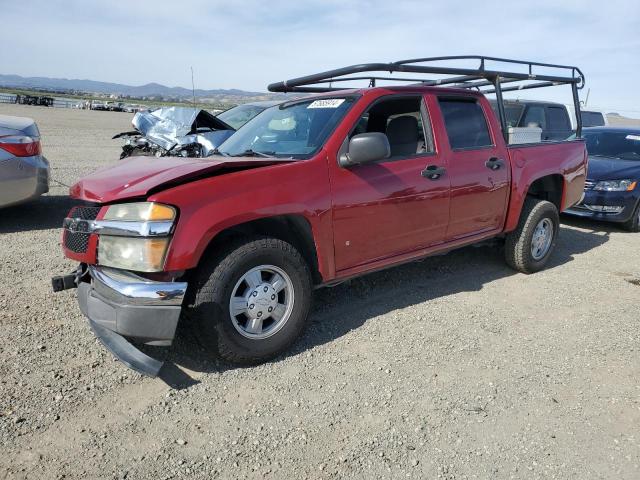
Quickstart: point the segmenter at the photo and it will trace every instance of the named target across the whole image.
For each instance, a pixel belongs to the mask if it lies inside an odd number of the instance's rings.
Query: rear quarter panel
[[[505,228],[506,232],[514,230],[517,226],[524,201],[531,185],[540,178],[551,175],[561,175],[563,179],[563,191],[560,211],[564,210],[579,202],[583,194],[587,168],[587,154],[584,140],[580,140],[513,146],[508,147],[512,171],[511,198]]]

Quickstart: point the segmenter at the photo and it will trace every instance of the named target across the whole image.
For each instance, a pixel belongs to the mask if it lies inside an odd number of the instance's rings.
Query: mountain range
[[[91,80],[41,77],[25,77],[9,74],[0,74],[0,87],[28,89],[44,89],[53,91],[97,93],[102,94],[113,94],[125,96],[138,97],[160,96],[166,98],[190,98],[193,94],[191,89],[180,87],[170,87],[156,83],[150,83],[139,86],[135,86]],[[280,95],[261,92],[252,92],[236,89],[214,89],[210,90],[196,89],[194,94],[198,97],[217,97],[221,96],[240,97],[270,97],[276,98]]]

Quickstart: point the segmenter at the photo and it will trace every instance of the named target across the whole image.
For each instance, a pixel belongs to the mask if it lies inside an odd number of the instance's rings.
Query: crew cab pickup
[[[71,188],[70,195],[79,202],[64,221],[63,254],[81,264],[74,274],[53,279],[55,291],[77,286],[80,308],[101,341],[129,367],[154,376],[162,364],[140,352],[130,342],[170,346],[179,321],[187,324],[210,351],[233,363],[253,364],[271,359],[289,347],[306,326],[314,288],[333,285],[353,277],[495,237],[503,240],[506,262],[516,270],[530,274],[543,268],[551,256],[559,233],[559,213],[579,202],[583,194],[587,156],[582,139],[513,146],[506,145],[501,125],[485,95],[469,89],[413,85],[337,90],[293,100],[265,110],[225,142],[214,155],[206,158],[132,157],[83,178]]]

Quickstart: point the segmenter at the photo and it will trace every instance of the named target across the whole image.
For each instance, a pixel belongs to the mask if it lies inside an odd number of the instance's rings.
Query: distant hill
[[[18,75],[0,74],[0,87],[27,89],[44,89],[52,91],[69,92],[69,93],[82,92],[137,97],[143,97],[158,96],[166,98],[190,98],[193,94],[191,89],[180,87],[170,87],[156,83],[151,83],[139,86],[133,86],[121,84],[82,79],[74,79],[39,77],[23,77]],[[276,94],[257,92],[250,92],[237,89],[214,89],[210,90],[196,89],[194,94],[198,97],[222,97],[255,99],[253,98],[275,99],[280,98],[282,94]]]
[[[640,127],[640,119],[628,118],[620,115],[620,114],[611,112],[606,115],[610,125],[623,126],[629,126]]]

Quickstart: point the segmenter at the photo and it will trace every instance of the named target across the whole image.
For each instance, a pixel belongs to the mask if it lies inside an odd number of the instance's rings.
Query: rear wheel
[[[273,358],[291,345],[301,333],[306,325],[311,299],[311,278],[307,264],[300,254],[292,245],[279,239],[264,237],[255,237],[236,241],[217,257],[209,259],[199,269],[194,303],[191,314],[199,341],[208,349],[229,361],[240,364],[254,364]]]
[[[515,230],[507,235],[505,245],[505,254],[506,262],[513,268],[524,273],[534,273],[544,268],[548,261],[555,246],[559,229],[559,215],[556,206],[550,202],[529,197],[525,201],[518,226]]]
[[[635,210],[633,215],[631,219],[623,224],[624,228],[632,232],[640,232],[640,202]]]

